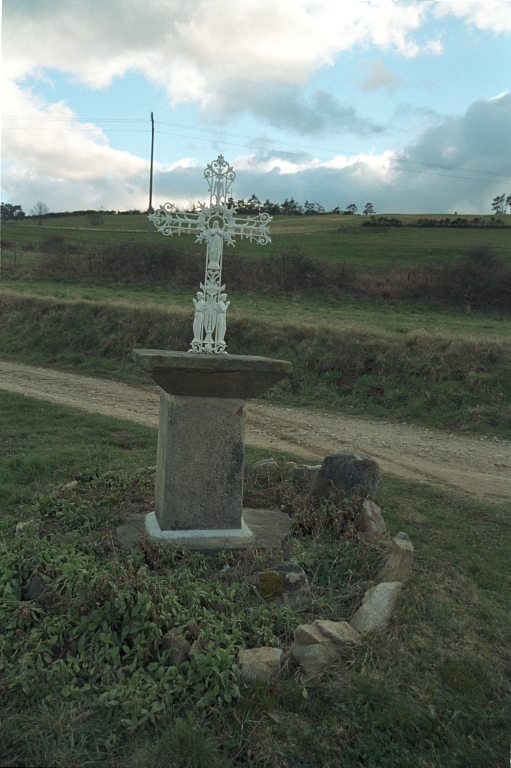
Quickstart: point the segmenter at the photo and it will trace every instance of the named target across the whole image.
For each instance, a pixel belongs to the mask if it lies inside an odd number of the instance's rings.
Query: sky
[[[355,203],[360,211],[370,201],[377,213],[431,213],[488,214],[494,196],[511,193],[511,2],[312,0],[2,0],[2,201],[22,205],[26,213],[40,200],[53,211],[88,209],[124,210],[148,208],[152,111],[155,122],[153,207],[169,201],[181,208],[208,199],[203,167],[221,153],[236,170],[232,196],[282,202],[287,198],[318,203],[328,210]]]

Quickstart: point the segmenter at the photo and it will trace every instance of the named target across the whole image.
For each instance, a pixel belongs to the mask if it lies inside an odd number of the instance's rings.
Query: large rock
[[[362,504],[361,510],[355,519],[355,525],[358,530],[363,533],[367,539],[375,541],[381,538],[386,531],[386,525],[381,513],[380,508],[372,501],[365,499]],[[394,579],[386,579],[391,582]]]
[[[184,637],[176,633],[171,630],[162,637],[162,646],[165,648],[171,648],[171,652],[169,656],[168,662],[170,666],[177,666],[187,660],[191,649],[190,645]]]
[[[241,679],[247,682],[267,682],[273,678],[279,673],[281,665],[282,649],[270,647],[263,647],[255,649],[246,649],[239,651],[238,658],[238,664],[240,668],[241,675]]]
[[[402,538],[398,535],[392,539],[392,551],[386,563],[379,573],[376,579],[379,582],[399,582],[404,583],[409,579],[413,558],[414,549],[410,540]]]
[[[357,611],[349,623],[358,632],[362,633],[377,630],[385,629],[392,614],[397,599],[402,587],[401,582],[383,582],[371,588],[364,595],[361,607]]]
[[[294,608],[306,605],[310,599],[310,589],[307,577],[303,569],[295,563],[277,563],[266,570],[255,574],[254,581],[257,591],[262,598],[268,600]]]
[[[315,644],[303,645],[296,643],[291,647],[291,655],[302,667],[308,675],[316,674],[322,672],[325,667],[333,665],[339,660],[342,653],[342,649],[340,645],[332,642],[324,642]]]
[[[350,498],[356,494],[376,497],[380,491],[381,481],[380,467],[374,459],[364,454],[359,453],[341,452],[326,456],[311,489],[311,494],[317,498],[331,498],[336,503],[347,497]]]

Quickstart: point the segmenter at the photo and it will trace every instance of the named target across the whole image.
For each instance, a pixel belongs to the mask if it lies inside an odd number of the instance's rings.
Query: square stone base
[[[163,531],[155,526],[156,519],[154,513],[146,515],[129,514],[124,522],[117,527],[117,538],[122,549],[129,550],[135,542],[140,540],[147,535],[157,543],[174,548],[183,547],[188,550],[209,553],[223,551],[239,551],[248,549],[267,550],[282,548],[283,542],[291,535],[291,521],[288,515],[278,510],[252,509],[243,509],[242,527],[233,531],[192,530],[184,531]],[[249,535],[245,534],[248,529]]]

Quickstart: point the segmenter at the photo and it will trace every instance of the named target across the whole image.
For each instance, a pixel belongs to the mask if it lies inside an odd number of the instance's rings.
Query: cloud
[[[434,12],[436,16],[441,17],[448,15],[453,15],[459,18],[465,19],[467,23],[484,31],[491,31],[497,34],[511,32],[511,8],[508,0],[497,1],[493,0],[470,0],[469,2],[461,0],[444,0],[434,3]]]
[[[44,68],[69,72],[81,83],[94,88],[103,88],[129,71],[140,71],[151,81],[164,87],[172,104],[198,101],[204,106],[213,102],[232,78],[253,83],[272,81],[302,86],[311,74],[320,67],[331,64],[339,53],[359,45],[373,45],[383,50],[393,50],[404,56],[413,57],[421,51],[439,48],[435,42],[421,46],[412,38],[425,19],[427,3],[405,4],[375,0],[371,3],[340,3],[336,0],[278,0],[253,0],[247,3],[236,0],[130,0],[57,0],[37,4],[31,0],[7,0],[4,4],[4,46],[7,75],[18,82]]]
[[[375,155],[361,154],[351,157],[339,155],[326,162],[310,156],[284,157],[275,151],[256,152],[232,160],[237,176],[233,190],[235,198],[247,198],[254,192],[259,198],[281,201],[292,196],[303,203],[306,199],[320,203],[329,209],[354,202],[361,208],[370,200],[378,213],[449,213],[478,214],[491,212],[491,200],[498,194],[511,192],[511,92],[491,99],[473,103],[464,115],[446,117],[436,125],[426,128],[417,140],[400,152],[389,151]],[[179,173],[159,174],[156,198],[160,204],[168,199],[182,205],[205,197],[201,168],[179,169]]]
[[[392,73],[379,58],[369,62],[364,62],[362,65],[366,72],[365,77],[359,81],[362,90],[367,91],[377,90],[383,88],[390,92],[394,91],[396,86],[403,82],[402,78]]]
[[[262,117],[269,126],[281,130],[291,130],[302,135],[313,136],[330,133],[351,133],[363,136],[380,133],[384,130],[383,126],[359,115],[353,107],[341,105],[330,93],[317,89],[308,100],[298,87],[281,84],[263,84],[256,88],[249,88],[246,82],[237,81],[230,84],[217,105],[218,119],[232,117],[239,110],[246,109],[258,117]]]

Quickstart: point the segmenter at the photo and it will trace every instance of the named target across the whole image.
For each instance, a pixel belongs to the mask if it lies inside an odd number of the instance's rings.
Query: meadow
[[[347,505],[341,515],[328,505],[312,502],[286,473],[283,462],[293,457],[272,452],[282,469],[270,478],[261,478],[250,467],[267,452],[247,450],[245,504],[272,508],[285,502],[293,519],[293,534],[281,552],[206,556],[166,550],[145,540],[126,553],[117,546],[114,532],[126,504],[146,503],[153,495],[156,431],[0,391],[2,430],[0,441],[1,529],[0,564],[0,765],[33,768],[167,768],[238,768],[251,764],[274,768],[333,766],[340,768],[503,768],[509,756],[509,586],[502,574],[509,574],[509,516],[503,508],[386,476],[379,501],[391,536],[404,529],[416,547],[412,577],[385,633],[369,635],[360,647],[346,647],[341,663],[321,677],[307,678],[291,664],[270,684],[243,685],[233,662],[240,647],[289,646],[295,626],[319,618],[338,620],[351,615],[381,564],[387,544],[369,544],[353,531],[354,506]],[[310,581],[314,601],[300,613],[258,598],[250,588],[250,574],[282,558],[302,565]],[[171,628],[201,642],[202,653],[177,667],[169,665],[163,635]],[[32,521],[17,533],[17,523]],[[36,578],[40,587],[29,599]],[[75,488],[62,488],[76,478]]]

